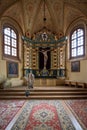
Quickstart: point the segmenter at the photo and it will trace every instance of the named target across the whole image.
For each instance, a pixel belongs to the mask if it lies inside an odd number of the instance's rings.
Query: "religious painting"
[[[71,62],[71,72],[80,72],[80,61],[73,61],[75,62]]]
[[[11,78],[18,77],[18,63],[17,62],[13,62],[9,61],[8,63],[7,61],[7,77],[13,77]]]

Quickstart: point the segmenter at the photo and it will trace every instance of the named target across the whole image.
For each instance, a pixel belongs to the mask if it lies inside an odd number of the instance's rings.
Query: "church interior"
[[[49,0],[0,0],[0,130],[87,130],[87,68],[87,0]],[[35,79],[28,77],[31,72],[34,78]],[[29,84],[32,84],[32,88],[29,87]]]

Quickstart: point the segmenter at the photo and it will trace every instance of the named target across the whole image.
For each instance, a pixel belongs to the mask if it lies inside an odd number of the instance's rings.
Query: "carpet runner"
[[[8,130],[76,130],[74,126],[69,117],[68,112],[64,104],[66,104],[68,108],[69,108],[80,124],[83,128],[85,130],[87,129],[87,100],[68,100],[64,101],[60,100],[31,100],[27,101],[21,100],[0,100],[0,130],[4,130],[6,129],[8,125],[12,123],[11,121],[13,120],[15,116],[18,118],[13,122],[15,123],[11,125],[11,129]],[[19,115],[20,116],[17,116],[15,115]]]
[[[87,100],[67,100],[69,101],[65,101],[67,105],[70,109],[76,118],[83,127],[85,130],[87,130]]]
[[[45,100],[29,100],[31,101],[27,101],[26,105],[25,105],[20,114],[20,115],[15,123],[11,129],[12,130],[75,130],[75,128],[72,123],[63,105],[62,106],[62,101]]]
[[[25,101],[21,100],[23,101],[9,100],[0,100],[0,130],[5,130],[5,129],[10,122],[17,113],[21,108],[23,105]]]

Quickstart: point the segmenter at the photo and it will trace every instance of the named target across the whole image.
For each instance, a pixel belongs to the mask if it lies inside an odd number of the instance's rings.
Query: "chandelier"
[[[56,34],[52,33],[49,29],[48,30],[46,26],[45,26],[47,18],[46,19],[45,10],[45,0],[43,0],[44,3],[43,6],[44,4],[43,9],[43,20],[44,24],[43,28],[36,33],[34,34],[33,35],[30,39],[27,34],[27,32],[25,36],[22,36],[22,39],[25,43],[26,44],[29,46],[36,47],[60,47],[66,44],[65,43],[64,41],[68,40],[67,39],[67,37],[65,36],[60,37],[62,38],[58,38]]]

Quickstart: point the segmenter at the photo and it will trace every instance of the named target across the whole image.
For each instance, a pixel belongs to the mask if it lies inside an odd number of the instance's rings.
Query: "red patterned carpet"
[[[32,109],[32,110],[28,119],[28,122],[26,127],[25,130],[32,130],[35,129],[33,130],[41,129],[39,130],[44,130],[48,128],[49,130],[53,129],[54,130],[61,130],[60,122],[59,119],[56,108],[55,107],[55,106],[50,104],[50,105],[47,103],[42,103],[38,105],[35,105]]]
[[[68,100],[70,101],[66,101],[66,103],[73,113],[77,119],[84,128],[85,129],[87,130],[87,100]]]
[[[78,128],[76,129],[76,127],[71,118],[70,117],[68,110],[71,111],[71,112],[80,124],[84,130],[87,130],[87,100],[68,100],[64,101],[60,100],[31,100],[27,101],[21,100],[0,100],[0,130],[79,130]],[[79,129],[81,130],[83,129]]]
[[[26,102],[26,104],[21,112],[19,117],[15,123],[12,127],[11,130],[76,130],[65,109],[63,105],[62,101],[56,100],[58,101],[52,100],[30,100]]]
[[[13,118],[21,108],[23,105],[25,101],[20,101],[12,100],[6,101],[8,100],[0,100],[0,130],[5,130],[6,127]]]

